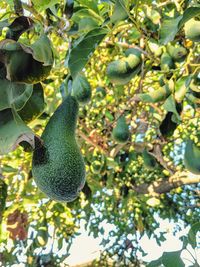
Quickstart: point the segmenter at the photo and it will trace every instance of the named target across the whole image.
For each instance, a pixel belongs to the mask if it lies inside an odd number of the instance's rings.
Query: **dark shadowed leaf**
[[[21,17],[17,17],[8,27],[9,28],[6,35],[6,38],[16,40],[16,42],[19,38],[21,34],[30,29],[33,27],[33,20],[31,18],[24,16],[19,16]]]
[[[0,221],[1,223],[2,214],[5,208],[7,193],[7,184],[2,180],[4,179],[0,178]]]

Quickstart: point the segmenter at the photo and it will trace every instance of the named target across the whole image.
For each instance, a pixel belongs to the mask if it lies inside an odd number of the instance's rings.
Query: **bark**
[[[164,193],[170,192],[173,189],[180,187],[184,185],[188,185],[200,183],[200,175],[195,175],[191,173],[187,172],[182,172],[180,173],[176,173],[167,179],[165,180],[159,180],[154,182],[150,184],[145,183],[137,186],[132,186],[132,189],[139,194],[143,194],[158,195]]]

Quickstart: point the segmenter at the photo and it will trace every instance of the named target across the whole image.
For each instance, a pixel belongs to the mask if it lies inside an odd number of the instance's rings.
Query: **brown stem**
[[[156,195],[169,192],[173,189],[177,188],[184,185],[188,185],[200,183],[200,175],[195,175],[188,172],[183,172],[178,174],[176,173],[170,177],[166,180],[160,180],[156,181],[151,184],[149,184],[145,183],[138,186],[132,186],[132,189],[139,194],[145,194]]]
[[[79,130],[78,133],[78,135],[88,143],[94,147],[98,148],[103,154],[108,155],[108,152],[101,146],[97,143],[93,141],[90,137],[86,136],[83,132]]]

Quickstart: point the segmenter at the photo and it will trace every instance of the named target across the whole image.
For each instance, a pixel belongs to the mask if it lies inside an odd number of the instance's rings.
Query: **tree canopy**
[[[153,1],[105,0],[100,1],[94,0],[31,1],[8,0],[0,2],[0,204],[0,258],[4,267],[21,262],[28,266],[60,266],[68,256],[68,251],[79,228],[81,220],[85,220],[88,231],[95,236],[101,236],[105,250],[100,263],[96,262],[96,266],[101,266],[110,257],[121,266],[141,266],[141,259],[137,258],[138,252],[145,253],[138,245],[139,238],[146,234],[150,237],[155,237],[159,245],[165,238],[164,229],[158,236],[155,231],[160,226],[156,218],[168,219],[177,223],[177,230],[180,220],[186,226],[192,226],[183,249],[189,242],[196,249],[196,234],[200,228],[199,219],[200,205],[199,201],[200,191],[200,119],[200,4],[198,0],[176,1],[157,0]],[[57,202],[50,199],[38,189],[32,174],[32,155],[49,119],[62,101],[71,93],[79,103],[79,112],[76,133],[76,138],[85,162],[86,172],[86,182],[77,199],[72,202]],[[169,259],[173,257],[178,266],[184,266],[179,251],[172,254],[164,253],[160,259],[148,266],[172,266]],[[114,225],[116,229],[109,233],[109,238],[104,238],[103,221]],[[61,255],[57,252],[65,248],[65,253]]]

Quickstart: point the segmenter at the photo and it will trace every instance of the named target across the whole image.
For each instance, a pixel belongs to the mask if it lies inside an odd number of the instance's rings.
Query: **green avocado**
[[[186,144],[185,152],[184,157],[184,163],[186,168],[191,172],[195,174],[200,174],[200,150],[197,146],[193,141],[189,139]]]
[[[113,61],[108,65],[106,72],[108,77],[111,82],[117,85],[124,85],[128,83],[140,70],[141,66],[141,54],[138,50],[134,49],[127,49],[125,53],[126,57],[124,57],[121,59]]]
[[[173,59],[168,53],[164,52],[161,57],[161,63],[160,61],[161,65],[160,63],[161,70],[165,71],[169,71],[170,69],[174,69],[175,66],[174,63]]]
[[[196,42],[200,41],[200,21],[198,21],[193,18],[191,19],[185,23],[185,34],[186,38],[187,38],[195,42]]]
[[[150,154],[149,153],[146,148],[145,148],[143,152],[142,153],[142,154],[144,165],[147,169],[154,169],[156,167],[157,163],[155,158]]]
[[[114,140],[119,143],[126,143],[128,140],[130,135],[128,125],[126,123],[125,117],[123,116],[121,116],[117,121],[116,127],[113,129],[112,134]]]
[[[106,94],[106,91],[104,87],[99,86],[96,88],[96,92],[95,95],[98,100],[100,100],[104,98],[105,98]]]
[[[91,87],[86,77],[80,74],[78,74],[74,80],[72,86],[72,94],[77,100],[80,104],[85,104],[89,102],[91,98]]]
[[[85,164],[76,140],[75,135],[76,126],[78,114],[78,103],[75,97],[71,96],[67,96],[66,98],[54,113],[47,124],[45,129],[41,137],[42,141],[37,143],[33,154],[32,165],[32,170],[33,176],[40,190],[46,194],[50,198],[57,201],[69,202],[77,198],[78,194],[83,187],[85,182]]]
[[[175,61],[180,62],[185,59],[186,56],[188,52],[186,48],[180,45],[176,45],[174,46],[172,45],[168,45],[167,48],[167,50],[169,54],[173,59]]]

